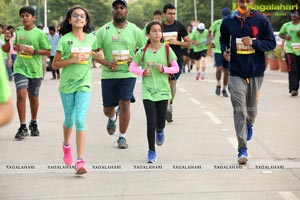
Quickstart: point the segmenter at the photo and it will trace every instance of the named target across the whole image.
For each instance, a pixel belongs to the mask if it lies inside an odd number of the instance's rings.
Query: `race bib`
[[[164,34],[163,32],[163,37],[165,45],[166,44],[170,44],[170,40],[173,39],[173,40],[177,40],[178,32],[165,32]]]
[[[79,64],[87,64],[91,53],[91,47],[72,47],[71,50],[71,58],[78,57],[81,55],[84,55],[84,58],[85,60],[81,62],[76,63]]]
[[[295,52],[299,52],[300,50],[300,43],[292,43],[291,46],[293,51]]]
[[[32,58],[33,56],[34,55],[26,54],[22,49],[19,54],[20,57],[25,58]],[[29,47],[33,49],[34,47],[31,45],[27,45],[23,44],[24,47]]]
[[[154,62],[148,62],[146,63],[147,67],[148,68],[153,68],[154,66]]]
[[[236,38],[236,44],[237,54],[251,54],[255,53],[255,51],[252,46],[246,46],[242,43],[242,39],[240,38]]]
[[[113,61],[116,61],[118,65],[125,64],[128,62],[129,62],[130,58],[130,55],[129,50],[114,50],[112,51]]]

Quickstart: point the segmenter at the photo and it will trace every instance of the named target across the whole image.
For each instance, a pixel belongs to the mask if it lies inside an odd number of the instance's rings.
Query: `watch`
[[[33,56],[34,55],[38,55],[38,50],[34,50]]]

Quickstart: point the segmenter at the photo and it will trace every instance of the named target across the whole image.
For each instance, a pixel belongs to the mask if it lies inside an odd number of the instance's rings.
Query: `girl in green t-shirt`
[[[156,21],[151,21],[146,27],[146,34],[149,39],[144,49],[139,50],[131,63],[129,70],[136,75],[143,76],[142,85],[142,96],[147,122],[147,134],[149,150],[148,153],[148,162],[153,164],[156,160],[155,139],[158,146],[163,144],[165,136],[163,130],[165,126],[165,120],[168,102],[168,100],[172,98],[169,82],[169,74],[173,74],[179,72],[179,67],[177,63],[177,57],[170,47],[162,43],[162,25]]]
[[[90,19],[89,15],[85,9],[79,6],[75,6],[68,11],[65,20],[62,22],[60,31],[61,37],[58,44],[56,53],[53,61],[52,68],[57,69],[62,68],[62,70],[59,89],[64,110],[65,116],[63,127],[64,139],[62,147],[64,155],[63,159],[66,165],[71,165],[73,160],[72,156],[70,139],[74,122],[75,124],[76,130],[77,160],[75,166],[76,174],[82,174],[86,173],[85,163],[83,159],[84,150],[86,138],[86,114],[90,100],[91,84],[91,67],[92,53],[96,59],[103,59],[103,53],[96,53],[92,51],[97,49],[96,39],[94,35],[90,34]]]

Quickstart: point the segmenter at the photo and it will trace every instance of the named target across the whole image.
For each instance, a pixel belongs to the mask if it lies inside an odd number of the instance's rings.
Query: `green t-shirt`
[[[201,42],[201,44],[197,45],[198,44],[194,44],[194,52],[199,52],[205,50],[209,49],[208,48],[207,44],[207,40],[208,30],[206,29],[201,33],[197,30],[193,31],[191,35],[191,40],[194,40],[198,42]]]
[[[91,51],[97,49],[97,44],[96,37],[92,34],[85,34],[85,37],[83,41],[80,41],[70,32],[61,37],[57,46],[57,51],[60,51],[62,59],[68,59],[74,56],[78,56],[78,54],[85,54],[88,60],[84,62],[80,63],[71,64],[63,68],[61,73],[59,91],[63,93],[72,93],[78,91],[84,91],[88,92],[91,91],[91,62],[92,58]]]
[[[220,28],[222,23],[222,19],[221,19],[214,21],[209,30],[210,30],[213,35],[212,43],[214,44],[214,48],[212,48],[213,52],[216,53],[221,53],[220,38]]]
[[[136,48],[141,47],[146,43],[145,35],[142,30],[140,30],[137,26],[132,23],[128,22],[127,23],[126,27],[122,29],[118,29],[114,26],[112,21],[106,24],[99,29],[96,34],[97,39],[98,47],[103,50],[105,58],[108,62],[112,62],[114,60],[118,60],[118,66],[117,71],[113,72],[106,67],[102,67],[102,79],[115,79],[122,78],[137,77],[129,71],[129,67],[127,61],[134,57]]]
[[[46,34],[41,30],[35,27],[33,29],[29,30],[25,30],[24,27],[19,27],[16,31],[16,36],[14,41],[14,45],[19,44],[27,45],[32,47],[36,50],[51,50],[51,45]],[[24,55],[18,52],[16,60],[14,64],[14,74],[21,74],[29,78],[39,78],[43,77],[42,60],[42,56],[40,55]]]
[[[8,81],[8,76],[5,64],[4,63],[4,59],[3,61],[2,56],[0,53],[0,103],[6,103],[11,95],[11,92]]]
[[[283,24],[279,32],[279,34],[287,35],[291,36],[291,40],[287,40],[286,43],[286,53],[290,53],[294,54],[298,56],[300,55],[300,37],[297,36],[297,31],[300,31],[300,23],[299,23],[296,25],[295,26],[292,22],[288,22],[284,24]]]
[[[194,44],[190,43],[190,49],[194,49]],[[188,37],[191,38],[192,32],[187,34],[190,36]]]
[[[143,47],[139,50],[133,60],[135,62],[144,69],[151,67],[151,76],[143,77],[142,84],[142,99],[145,99],[153,101],[168,100],[172,98],[169,82],[169,74],[162,73],[158,72],[156,68],[156,64],[162,64],[163,66],[167,66],[167,60],[166,49],[164,44],[162,44],[159,50],[155,53],[148,48],[145,53],[144,58],[144,63],[141,62],[143,54]],[[169,62],[170,64],[173,60],[177,60],[177,58],[170,46],[169,49]]]

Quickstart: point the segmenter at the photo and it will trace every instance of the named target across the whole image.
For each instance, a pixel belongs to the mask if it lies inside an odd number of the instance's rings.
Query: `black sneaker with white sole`
[[[28,137],[28,130],[25,126],[25,128],[21,128],[21,126],[18,130],[18,131],[15,136],[15,139],[18,140],[23,140],[27,135]]]
[[[30,122],[29,127],[30,132],[31,130],[31,136],[39,136],[40,134],[39,129],[38,131],[38,126],[36,122]]]

